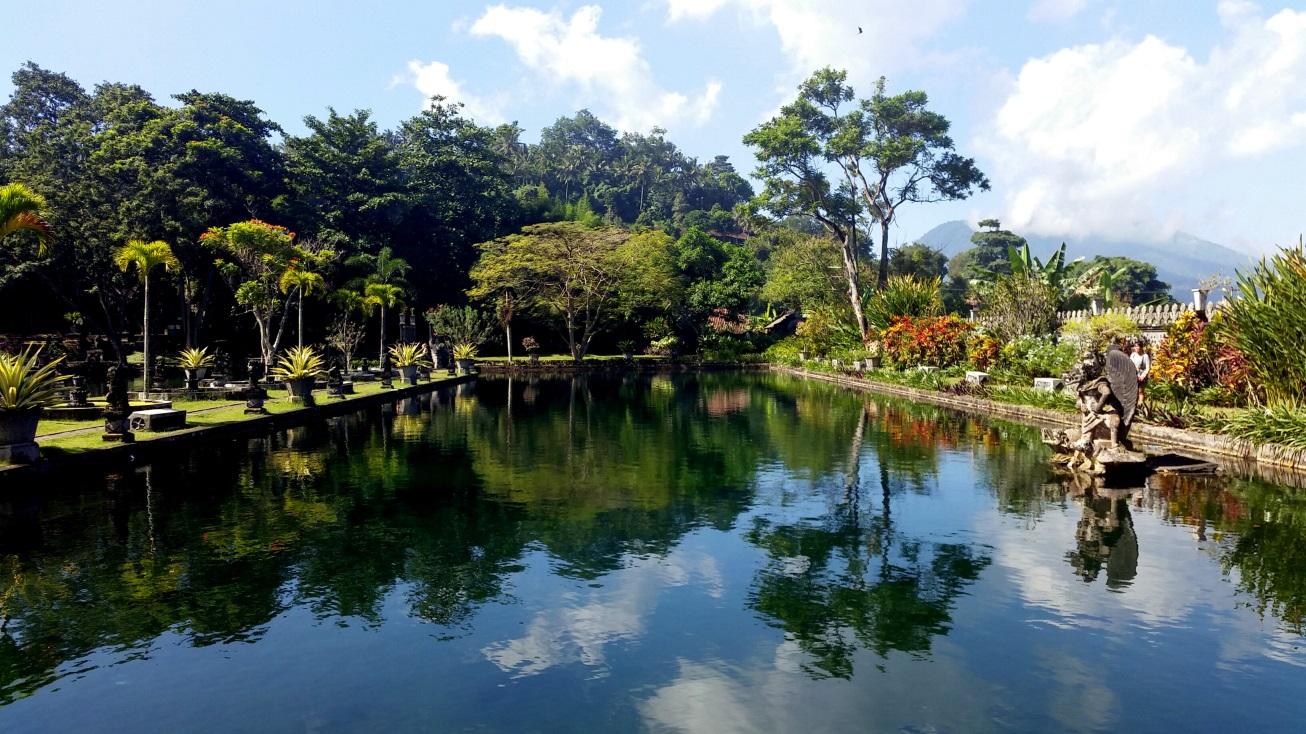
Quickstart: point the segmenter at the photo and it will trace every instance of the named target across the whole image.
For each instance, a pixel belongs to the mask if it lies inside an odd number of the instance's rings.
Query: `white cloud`
[[[1058,23],[1068,21],[1082,11],[1087,4],[1087,0],[1035,0],[1028,13],[1029,20],[1040,22],[1051,22]]]
[[[907,66],[920,66],[924,56],[917,44],[934,35],[943,25],[964,15],[970,0],[918,0],[908,3],[891,0],[872,0],[855,4],[839,0],[667,0],[668,22],[686,19],[704,20],[732,4],[754,22],[773,26],[793,74],[803,77],[826,65],[847,69],[854,84],[864,84],[882,75]]]
[[[683,121],[701,125],[713,116],[721,84],[709,80],[700,94],[693,98],[683,93],[664,89],[657,83],[636,38],[604,36],[598,30],[602,9],[594,4],[580,7],[569,18],[556,11],[546,12],[533,8],[496,5],[488,8],[470,27],[473,36],[501,38],[511,46],[522,63],[539,74],[544,81],[560,85],[575,85],[598,102],[589,106],[614,115],[617,127],[628,130],[644,130],[655,125],[672,126]]]
[[[497,124],[505,120],[499,100],[483,98],[466,91],[459,82],[452,78],[449,65],[438,61],[432,61],[425,64],[418,60],[410,60],[408,64],[406,73],[396,76],[391,86],[404,83],[411,83],[423,96],[423,109],[428,105],[431,97],[440,96],[463,104],[465,109],[470,116],[482,123]]]
[[[1038,233],[1166,237],[1183,224],[1190,203],[1184,200],[1193,182],[1219,173],[1222,169],[1274,151],[1295,151],[1306,139],[1306,13],[1285,10],[1267,19],[1245,3],[1221,3],[1220,15],[1227,37],[1201,62],[1187,49],[1149,35],[1138,42],[1117,41],[1069,48],[1025,63],[990,128],[977,142],[994,166],[995,190],[1007,192],[1007,221],[1017,229]]]

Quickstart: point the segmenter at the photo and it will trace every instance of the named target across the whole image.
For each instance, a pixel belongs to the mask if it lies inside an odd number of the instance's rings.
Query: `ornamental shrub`
[[[1259,396],[1253,381],[1250,363],[1238,348],[1219,337],[1229,329],[1225,318],[1217,313],[1209,323],[1190,311],[1180,315],[1167,331],[1167,335],[1153,356],[1152,375],[1154,380],[1176,394],[1187,396],[1216,387],[1240,400],[1254,400]]]
[[[1058,377],[1070,370],[1077,361],[1078,351],[1073,344],[1066,342],[1058,342],[1046,337],[1020,337],[1002,345],[998,361],[999,367],[1023,378],[1044,377]]]
[[[1119,338],[1131,338],[1141,336],[1141,330],[1137,323],[1124,314],[1108,313],[1088,318],[1086,321],[1075,321],[1065,324],[1061,331],[1062,338],[1074,346],[1077,351],[1091,350],[1103,352],[1110,343]]]
[[[902,317],[919,318],[937,316],[943,313],[944,307],[941,295],[939,278],[928,279],[907,275],[890,277],[883,288],[873,292],[865,299],[864,314],[869,325],[880,330],[887,328],[895,318]]]
[[[971,366],[981,370],[987,369],[995,363],[1000,353],[1001,343],[995,338],[988,334],[973,334],[968,344],[968,361]]]
[[[962,364],[968,357],[968,340],[974,329],[974,324],[951,315],[922,318],[902,317],[894,319],[884,333],[882,341],[885,358],[891,364],[900,368],[926,365],[944,368]]]
[[[1306,254],[1300,241],[1296,248],[1285,248],[1269,260],[1263,259],[1254,268],[1251,274],[1238,274],[1239,297],[1225,301],[1229,328],[1222,336],[1222,341],[1240,350],[1248,362],[1251,377],[1272,403],[1299,399],[1306,384],[1306,286]]]

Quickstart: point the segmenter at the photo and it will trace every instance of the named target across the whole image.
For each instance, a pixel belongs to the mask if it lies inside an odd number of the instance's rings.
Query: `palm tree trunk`
[[[507,347],[507,360],[509,364],[512,364],[513,359],[512,346],[512,334],[510,321],[505,323],[505,327]]]
[[[297,328],[298,340],[298,346],[302,349],[304,341],[303,338],[303,302],[304,292],[302,287],[299,288],[298,311],[298,324]]]
[[[386,318],[386,309],[384,305],[379,305],[379,312],[380,321],[379,328],[379,343],[378,368],[384,361],[386,346],[385,332]]]
[[[150,325],[150,279],[147,271],[144,277],[144,304],[143,327],[143,380],[141,397],[144,398],[150,387],[151,372]]]

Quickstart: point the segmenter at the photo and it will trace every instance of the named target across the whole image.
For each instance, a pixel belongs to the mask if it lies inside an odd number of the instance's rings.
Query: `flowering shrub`
[[[1231,344],[1223,344],[1216,336],[1222,326],[1214,321],[1208,322],[1198,317],[1195,312],[1184,312],[1171,326],[1153,358],[1152,375],[1157,382],[1173,386],[1183,393],[1190,394],[1216,387],[1222,388],[1228,393],[1245,398],[1255,397],[1250,363],[1239,349]]]
[[[986,369],[995,363],[1000,353],[1001,345],[997,339],[987,334],[975,334],[970,341],[968,351],[968,362],[977,369]]]
[[[925,365],[944,367],[959,365],[967,358],[967,341],[974,328],[973,324],[954,315],[920,318],[905,317],[895,318],[883,333],[882,344],[886,359],[895,366],[902,367]]]

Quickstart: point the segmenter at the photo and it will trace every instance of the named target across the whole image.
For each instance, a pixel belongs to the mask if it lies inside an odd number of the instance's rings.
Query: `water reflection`
[[[1306,616],[1306,501],[1291,489],[1252,480],[1154,476],[1144,487],[1110,489],[1050,475],[1036,431],[923,406],[869,398],[825,385],[771,376],[725,375],[485,380],[371,411],[205,450],[108,476],[78,477],[13,493],[0,500],[0,705],[0,729],[7,723],[79,723],[49,693],[94,705],[101,675],[144,675],[131,663],[147,659],[179,680],[203,681],[236,702],[279,680],[285,668],[247,669],[244,680],[213,679],[218,663],[182,651],[220,650],[225,658],[281,649],[294,673],[347,675],[361,652],[332,646],[358,632],[376,659],[365,680],[417,666],[411,681],[390,681],[391,696],[430,700],[417,686],[434,679],[471,687],[468,700],[483,700],[500,685],[530,686],[549,706],[583,702],[585,689],[602,701],[592,723],[609,727],[761,728],[874,721],[971,729],[1001,719],[1037,729],[1081,716],[1089,671],[1118,662],[1099,658],[1103,630],[1219,628],[1225,662],[1261,659],[1306,666],[1297,646]],[[851,699],[841,683],[891,670],[894,682],[873,699]],[[445,729],[482,724],[490,713],[454,702],[438,714]],[[927,689],[959,690],[934,719],[915,717]],[[149,712],[149,700],[123,688],[112,701],[130,711]],[[1127,709],[1128,692],[1099,679],[1111,711]],[[1067,636],[1031,641],[1029,627],[1045,623]],[[1209,591],[1222,578],[1235,590],[1229,605]],[[519,729],[508,710],[488,728]],[[279,713],[250,702],[250,721]],[[1040,674],[1063,688],[1043,696]]]

